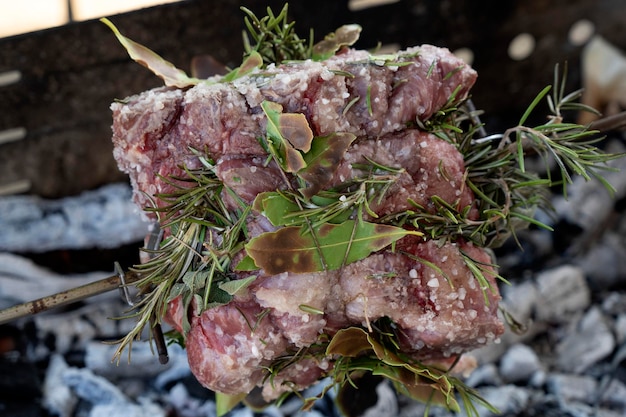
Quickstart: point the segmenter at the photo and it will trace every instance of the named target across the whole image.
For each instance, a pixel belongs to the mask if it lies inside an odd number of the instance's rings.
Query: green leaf
[[[447,390],[436,382],[430,380],[419,376],[407,369],[399,367],[385,367],[383,372],[372,372],[375,374],[379,374],[383,375],[394,382],[394,386],[398,392],[417,401],[428,404],[435,404],[456,412],[460,411],[460,407],[453,394],[451,385]],[[439,380],[443,380],[447,381],[446,377]]]
[[[257,195],[253,203],[253,208],[264,215],[274,226],[280,226],[289,225],[295,223],[301,223],[302,219],[295,216],[288,216],[291,214],[300,211],[300,207],[293,201],[279,192],[265,192]]]
[[[246,256],[235,266],[234,270],[237,271],[254,271],[259,269],[254,262],[254,258],[253,260],[250,256]]]
[[[333,33],[326,35],[324,39],[313,46],[312,59],[316,61],[322,61],[331,57],[344,46],[351,46],[359,39],[361,30],[362,30],[361,26],[356,24],[351,24],[342,26]]]
[[[267,118],[267,123],[266,130],[269,149],[277,158],[279,163],[284,171],[294,173],[306,167],[306,163],[300,151],[307,152],[310,150],[313,133],[304,114],[298,113],[282,113],[283,108],[280,104],[267,101],[263,101],[261,106]]]
[[[212,283],[211,287],[206,304],[207,305],[203,305],[201,310],[204,310],[228,304],[234,297],[226,291],[222,289],[218,283]]]
[[[299,273],[338,269],[345,265],[364,258],[373,252],[380,250],[408,234],[421,235],[421,233],[407,230],[394,226],[351,220],[338,224],[324,224],[316,230],[315,235],[308,233],[308,228],[291,226],[280,229],[274,232],[268,232],[254,238],[247,243],[245,247],[248,254],[259,268],[264,269],[266,273],[271,275],[289,271]]]
[[[230,411],[242,401],[243,401],[247,394],[248,393],[243,393],[231,395],[218,392],[215,392],[216,409],[216,413],[217,417],[223,416]]]
[[[99,20],[107,25],[113,32],[118,40],[127,51],[131,59],[151,70],[156,75],[163,79],[166,86],[173,87],[183,88],[195,85],[203,81],[199,79],[190,77],[183,71],[175,67],[174,65],[146,47],[122,35],[112,22],[105,17]]]
[[[367,334],[367,339],[378,359],[388,365],[393,366],[402,366],[407,365],[405,360],[403,360],[394,353],[385,348],[384,346],[373,338],[371,334]]]
[[[263,60],[260,54],[256,51],[252,51],[244,60],[240,66],[234,69],[224,76],[221,81],[225,82],[229,82],[239,78],[246,75],[259,68],[263,65]]]
[[[240,279],[222,282],[218,284],[218,287],[230,295],[233,296],[246,289],[256,278],[254,275],[249,277]]]
[[[311,150],[303,156],[306,166],[296,174],[307,182],[307,186],[300,190],[304,197],[310,198],[319,192],[332,178],[337,169],[338,165],[348,148],[357,137],[349,133],[334,133],[327,136],[313,138]]]
[[[200,289],[204,287],[210,275],[208,271],[189,271],[185,272],[182,278],[183,284],[193,292],[194,291]]]
[[[326,352],[327,356],[336,354],[347,357],[356,357],[368,351],[372,351],[372,346],[369,341],[366,331],[357,327],[350,327],[340,330],[334,335],[327,347]]]
[[[398,391],[413,399],[423,402],[441,405],[453,411],[459,411],[459,406],[453,395],[453,387],[448,378],[443,372],[425,367],[417,367],[403,359],[385,347],[373,337],[373,333],[369,333],[362,329],[355,326],[340,330],[331,340],[326,351],[326,355],[339,355],[350,358],[360,358],[367,357],[369,352],[373,352],[378,360],[374,362],[367,360],[358,360],[351,365],[353,369],[370,370],[372,374],[382,376],[391,380]]]

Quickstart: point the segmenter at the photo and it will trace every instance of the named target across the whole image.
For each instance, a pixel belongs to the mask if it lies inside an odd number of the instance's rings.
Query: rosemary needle
[[[4,324],[23,317],[36,314],[47,310],[74,302],[123,287],[119,275],[114,275],[109,277],[87,284],[35,300],[13,306],[0,311],[0,324]],[[139,280],[139,276],[131,272],[125,272],[125,281],[126,285],[133,283]]]

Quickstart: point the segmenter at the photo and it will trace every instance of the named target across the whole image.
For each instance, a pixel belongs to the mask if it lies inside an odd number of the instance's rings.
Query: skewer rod
[[[119,275],[114,275],[109,277],[87,284],[35,300],[13,306],[0,311],[0,324],[4,324],[29,315],[33,315],[52,308],[61,306],[110,291],[121,288],[122,284]],[[125,277],[126,285],[135,282],[140,278],[136,274],[126,273]]]

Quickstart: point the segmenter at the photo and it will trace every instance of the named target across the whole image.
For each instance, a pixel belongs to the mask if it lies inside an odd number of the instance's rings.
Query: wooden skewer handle
[[[0,324],[4,324],[29,315],[33,315],[52,308],[61,306],[87,298],[120,288],[123,286],[119,275],[115,275],[100,280],[35,300],[13,306],[0,311]],[[136,282],[139,278],[136,274],[125,273],[125,282],[126,285]]]

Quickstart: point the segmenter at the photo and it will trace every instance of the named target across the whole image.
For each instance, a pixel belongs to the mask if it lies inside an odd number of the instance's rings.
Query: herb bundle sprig
[[[421,123],[422,127],[444,140],[456,146],[464,158],[466,170],[466,184],[476,196],[478,219],[469,207],[458,209],[435,196],[432,201],[436,209],[434,213],[428,213],[415,203],[415,209],[391,215],[381,220],[395,224],[412,224],[434,239],[454,240],[460,238],[469,240],[483,247],[497,247],[510,237],[516,238],[516,232],[531,224],[551,231],[549,226],[533,217],[537,210],[548,212],[552,210],[549,195],[550,188],[561,185],[563,194],[567,198],[567,186],[572,183],[572,175],[578,175],[588,180],[596,178],[612,193],[612,186],[603,178],[601,173],[611,169],[607,163],[624,155],[605,153],[596,146],[604,138],[597,132],[579,124],[563,122],[564,110],[594,111],[588,107],[577,102],[581,90],[565,95],[565,70],[561,76],[556,65],[553,86],[547,86],[534,99],[521,117],[517,126],[507,129],[504,133],[481,137],[479,133],[483,127],[476,116],[480,113],[465,105],[451,104],[445,107],[429,120]],[[545,99],[551,112],[546,123],[531,128],[525,125],[540,102]],[[532,172],[526,169],[525,159],[536,156],[542,159],[545,168],[543,173]],[[552,170],[552,165],[556,165],[556,173]]]
[[[157,324],[165,317],[169,302],[180,295],[185,312],[193,305],[199,311],[214,306],[228,303],[234,295],[252,280],[242,279],[231,281],[231,260],[242,248],[247,238],[245,222],[251,208],[240,202],[238,196],[228,190],[216,176],[213,162],[193,149],[203,166],[195,170],[184,169],[185,176],[162,179],[174,188],[173,192],[154,196],[162,203],[146,210],[156,216],[161,228],[171,234],[163,240],[158,249],[149,251],[151,257],[147,262],[134,266],[131,270],[142,278],[134,284],[139,290],[139,301],[134,305],[131,314],[120,318],[136,318],[137,322],[131,331],[119,341],[115,357],[118,362],[124,349],[128,348],[129,361],[133,341],[139,338],[144,328],[155,316]],[[227,193],[233,201],[239,201],[239,210],[228,209],[223,201],[223,193]],[[189,329],[188,316],[183,314],[182,325],[185,332]]]
[[[310,30],[309,41],[300,38],[295,31],[295,22],[288,20],[288,7],[286,3],[278,15],[274,15],[273,11],[268,7],[266,16],[259,19],[252,11],[245,7],[240,8],[246,14],[244,21],[247,31],[243,31],[243,41],[245,53],[249,54],[255,52],[261,55],[265,64],[279,64],[286,61],[310,59],[313,48],[313,29]]]

